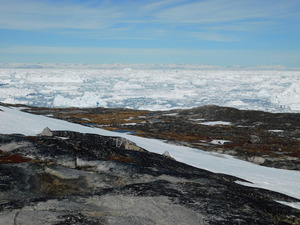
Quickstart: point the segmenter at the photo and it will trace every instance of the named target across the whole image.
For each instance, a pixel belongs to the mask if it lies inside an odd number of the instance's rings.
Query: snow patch
[[[209,143],[217,145],[222,145],[226,143],[230,143],[232,141],[224,140],[213,140],[210,142]]]
[[[200,118],[196,119],[188,119],[191,121],[196,121],[194,122],[198,121],[202,121],[206,119]]]
[[[279,133],[284,132],[284,130],[267,130],[270,132]]]
[[[198,123],[202,125],[212,126],[223,125],[227,126],[231,125],[231,122],[219,121],[212,121],[208,122],[204,122]]]
[[[167,113],[162,115],[166,116],[175,116],[179,114],[177,113]]]
[[[291,202],[277,201],[278,203],[283,204],[289,206],[293,208],[295,208],[300,210],[300,202]]]

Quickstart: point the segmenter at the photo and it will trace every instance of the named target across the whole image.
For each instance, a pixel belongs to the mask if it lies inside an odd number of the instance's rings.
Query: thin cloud
[[[43,0],[0,0],[0,29],[31,30],[42,30],[46,32],[56,32],[67,35],[77,35],[83,38],[110,39],[138,39],[142,40],[149,39],[177,39],[181,38],[201,40],[207,40],[219,42],[240,40],[243,36],[242,33],[252,32],[256,33],[284,29],[296,29],[293,27],[289,28],[289,18],[299,22],[299,0],[245,0],[241,1],[237,0],[169,0],[155,1],[151,0],[139,1],[114,1],[110,0],[104,1],[85,1],[63,0],[59,1]]]
[[[75,3],[71,4],[67,4],[63,1],[57,2],[55,4],[48,1],[37,1],[31,0],[27,1],[17,0],[9,0],[11,1],[0,0],[0,21],[1,19],[0,27],[8,29],[20,29],[24,30],[70,28],[79,29],[92,29],[107,28],[116,22],[122,15],[119,8],[111,5],[107,6],[89,7],[88,5]]]
[[[196,1],[186,4],[184,4],[166,9],[156,15],[159,18],[164,21],[170,22],[183,23],[212,23],[217,22],[236,21],[250,19],[263,19],[286,18],[290,18],[291,16],[289,12],[294,12],[296,6],[299,8],[299,4],[292,0],[281,1],[275,0],[272,1],[268,0],[263,1],[251,0],[236,1],[236,0],[207,0],[203,1]]]
[[[172,7],[177,4],[181,4],[186,1],[180,0],[165,0],[163,1],[158,1],[147,3],[141,7],[141,10],[144,12],[148,12],[159,11],[164,9],[168,7]]]

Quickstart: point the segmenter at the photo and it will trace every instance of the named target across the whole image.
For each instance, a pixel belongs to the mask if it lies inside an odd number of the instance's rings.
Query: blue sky
[[[209,64],[224,66],[233,65],[260,65],[279,64],[289,66],[300,66],[300,0],[294,0],[142,0],[0,0],[0,63],[10,63],[14,62],[29,63],[89,63],[93,64],[112,63],[156,63]]]

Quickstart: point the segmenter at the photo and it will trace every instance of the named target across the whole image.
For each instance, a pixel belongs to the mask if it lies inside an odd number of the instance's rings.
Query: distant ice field
[[[121,69],[6,69],[0,69],[0,101],[7,103],[20,103],[34,106],[57,107],[124,107],[136,109],[162,110],[178,108],[189,108],[212,104],[227,106],[243,109],[260,110],[272,112],[300,112],[300,71],[275,71],[267,70],[257,71],[213,70],[163,69],[165,70],[119,68]]]

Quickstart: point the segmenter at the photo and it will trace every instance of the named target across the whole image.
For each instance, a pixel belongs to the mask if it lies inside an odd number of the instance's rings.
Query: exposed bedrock
[[[243,181],[238,178],[226,175],[213,173],[208,171],[192,167],[174,160],[166,153],[162,155],[148,152],[123,138],[113,137],[107,137],[91,134],[85,134],[67,131],[53,131],[46,129],[40,136],[7,135],[0,135],[0,224],[13,225],[53,224],[57,225],[80,224],[90,225],[103,224],[118,224],[122,225],[145,224],[242,224],[300,224],[300,211],[281,204],[275,201],[295,202],[299,200],[274,192],[240,185],[235,181]]]
[[[249,110],[240,110],[233,108],[210,105],[190,109],[163,111],[153,111],[137,110],[118,108],[62,108],[58,109],[44,108],[27,108],[28,112],[47,115],[52,114],[54,117],[89,126],[98,127],[119,132],[128,132],[131,134],[146,137],[163,139],[178,144],[209,151],[230,154],[240,159],[245,160],[266,166],[284,169],[300,170],[300,113],[273,113]]]

